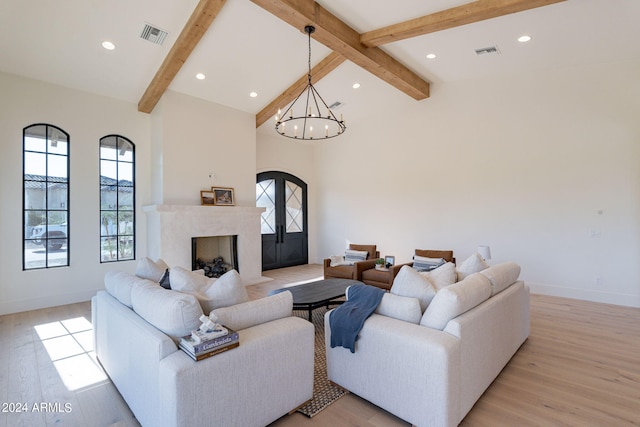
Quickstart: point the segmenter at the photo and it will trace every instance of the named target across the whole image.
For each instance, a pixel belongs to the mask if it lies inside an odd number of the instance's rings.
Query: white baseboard
[[[539,294],[569,298],[609,304],[640,308],[640,295],[617,294],[601,291],[562,287],[554,285],[524,282],[530,287],[531,294]]]

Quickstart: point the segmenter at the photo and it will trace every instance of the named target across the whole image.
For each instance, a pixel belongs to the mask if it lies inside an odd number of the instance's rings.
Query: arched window
[[[100,139],[100,244],[101,262],[111,262],[135,259],[135,146],[131,141],[124,137],[117,135],[109,135]]]
[[[69,215],[69,134],[56,126],[45,124],[34,124],[23,129],[23,270],[69,266],[69,232],[70,228]]]

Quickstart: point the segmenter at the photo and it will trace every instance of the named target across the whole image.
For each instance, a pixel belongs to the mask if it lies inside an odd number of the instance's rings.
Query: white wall
[[[15,76],[0,73],[0,149],[0,237],[0,314],[8,313],[87,300],[103,287],[104,272],[114,268],[131,271],[135,270],[135,261],[101,264],[99,249],[99,139],[108,134],[121,134],[136,144],[136,165],[137,253],[145,254],[146,227],[141,207],[149,202],[149,115],[138,113],[136,105]],[[70,228],[71,244],[70,267],[22,271],[22,128],[36,123],[49,123],[60,127],[70,134]]]
[[[398,262],[409,261],[415,248],[453,249],[459,263],[473,253],[478,244],[489,244],[493,255],[492,264],[512,260],[522,265],[522,277],[536,292],[640,307],[640,88],[640,62],[603,64],[589,69],[568,69],[476,81],[466,81],[432,86],[432,98],[419,102],[395,95],[381,99],[380,114],[352,124],[344,136],[314,146],[316,206],[319,227],[317,245],[318,259],[343,252],[345,238],[355,243],[377,243],[382,255],[395,255]]]
[[[209,190],[213,186],[234,188],[237,206],[255,206],[256,141],[255,124],[255,116],[237,110],[167,90],[153,114],[154,127],[153,132],[154,164],[161,169],[161,177],[152,184],[155,204],[184,204],[189,205],[200,204],[200,190]],[[209,173],[214,173],[214,180],[208,178]]]

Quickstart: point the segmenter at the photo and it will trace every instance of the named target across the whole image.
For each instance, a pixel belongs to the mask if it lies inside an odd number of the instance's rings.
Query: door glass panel
[[[303,228],[303,219],[302,188],[294,183],[289,181],[285,181],[286,220],[286,232],[291,233],[304,231]]]
[[[266,208],[266,211],[261,214],[261,234],[274,234],[276,229],[275,218],[275,179],[269,179],[256,183],[256,206]]]

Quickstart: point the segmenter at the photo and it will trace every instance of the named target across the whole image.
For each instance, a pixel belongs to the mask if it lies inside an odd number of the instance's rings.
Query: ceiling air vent
[[[147,23],[145,23],[144,27],[140,35],[140,38],[147,40],[155,44],[162,45],[168,33],[163,30],[153,26]]]
[[[329,106],[329,109],[333,110],[341,108],[344,104],[342,102],[338,101],[337,101],[333,103]]]
[[[487,47],[479,49],[476,49],[475,51],[477,55],[492,54],[500,54],[500,52],[497,46],[490,46],[492,47]]]

